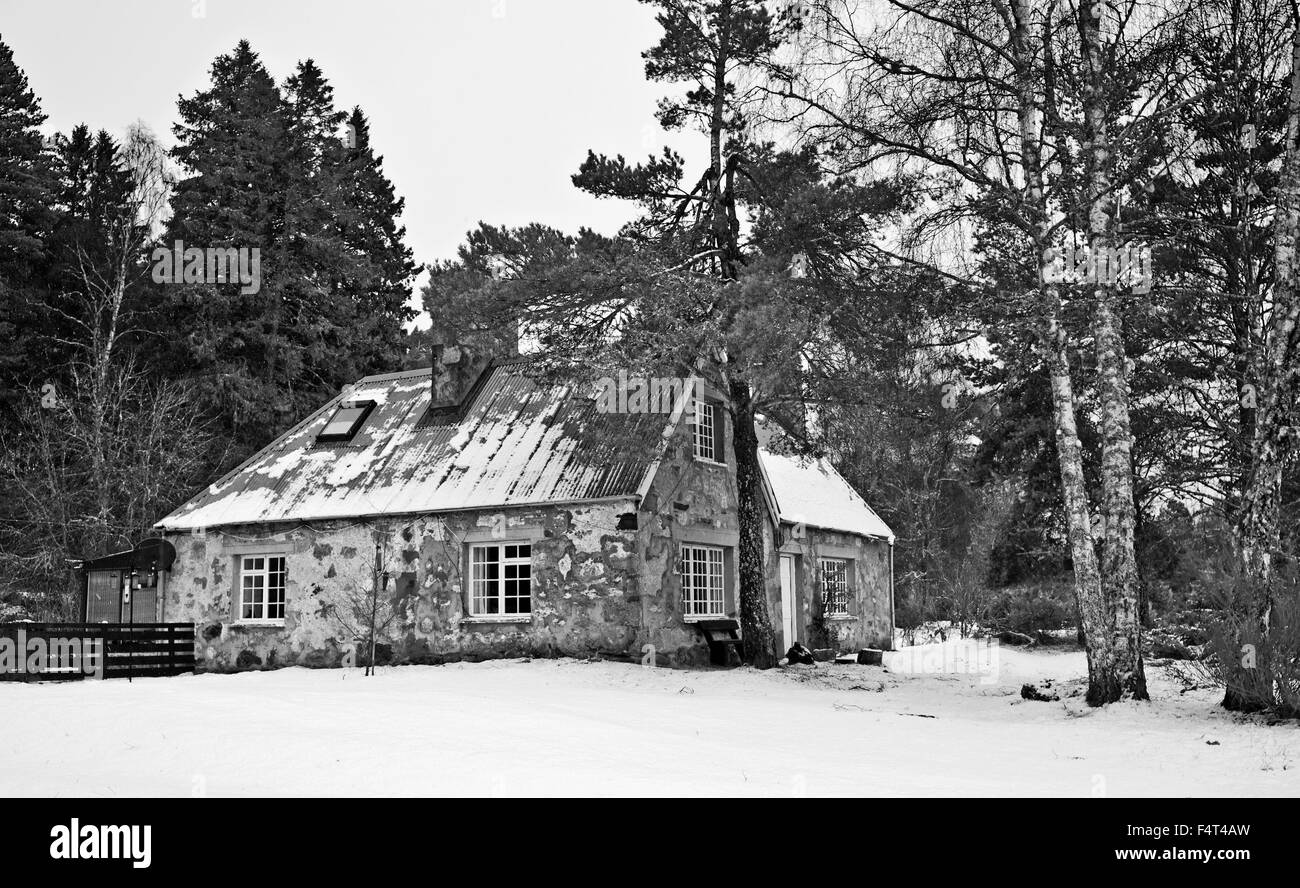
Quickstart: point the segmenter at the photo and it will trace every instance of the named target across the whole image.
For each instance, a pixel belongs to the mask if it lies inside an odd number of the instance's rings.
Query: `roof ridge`
[[[359,385],[366,382],[372,382],[389,381],[406,377],[411,377],[423,375],[428,375],[432,373],[433,368],[431,367],[418,368],[401,371],[388,372],[390,373],[367,375],[356,381],[353,385]]]
[[[433,372],[433,366],[424,367],[386,373],[367,375],[354,382],[354,386],[369,382],[381,382],[410,377],[429,375]],[[494,358],[489,362],[488,367],[511,366],[530,363],[535,360],[533,356],[521,355],[510,358]]]

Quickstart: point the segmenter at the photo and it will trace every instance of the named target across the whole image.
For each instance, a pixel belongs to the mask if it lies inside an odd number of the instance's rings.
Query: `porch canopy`
[[[84,581],[83,618],[87,623],[150,622],[159,619],[160,594],[165,581],[165,574],[170,571],[177,554],[172,544],[161,538],[148,538],[132,549],[73,563]],[[129,588],[132,594],[128,599],[123,593]]]

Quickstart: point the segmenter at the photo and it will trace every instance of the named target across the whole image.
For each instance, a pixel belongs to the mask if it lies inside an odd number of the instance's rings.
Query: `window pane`
[[[722,549],[714,547],[683,546],[679,566],[682,609],[684,614],[695,616],[723,616],[725,611],[724,588],[724,553]]]
[[[821,574],[823,607],[827,614],[843,615],[848,613],[848,561],[836,559],[821,559],[819,565]]]
[[[472,589],[471,614],[484,615],[497,613],[498,595],[497,585],[499,550],[497,546],[473,546],[471,550],[472,572]]]
[[[354,427],[365,411],[365,407],[340,407],[319,434],[326,436],[341,435],[352,435]]]
[[[268,619],[283,619],[284,615],[287,572],[284,557],[279,557],[268,558],[267,603],[267,611],[266,615]]]
[[[471,574],[472,590],[471,613],[478,615],[526,614],[530,611],[531,545],[515,543],[511,544],[471,546]]]
[[[709,402],[700,400],[695,402],[694,452],[697,457],[711,460],[715,459],[714,436],[714,405]]]

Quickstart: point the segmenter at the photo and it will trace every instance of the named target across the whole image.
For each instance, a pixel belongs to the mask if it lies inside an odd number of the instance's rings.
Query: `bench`
[[[742,661],[742,640],[739,635],[739,622],[731,619],[698,620],[692,624],[702,633],[709,648],[711,664],[717,666],[728,666],[730,651],[735,650],[738,663]]]

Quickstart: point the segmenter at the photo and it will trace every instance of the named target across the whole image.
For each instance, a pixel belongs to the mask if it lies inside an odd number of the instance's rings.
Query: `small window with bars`
[[[242,556],[240,568],[240,585],[239,620],[246,622],[282,622],[285,614],[287,570],[285,556]]]
[[[520,543],[473,545],[470,551],[471,583],[471,616],[531,615],[531,545]]]
[[[841,616],[849,614],[848,562],[841,559],[821,559],[819,566],[821,578],[823,613],[829,616]]]
[[[725,617],[724,586],[724,550],[717,547],[685,545],[681,547],[678,574],[680,580],[682,609],[684,615],[690,617]]]

